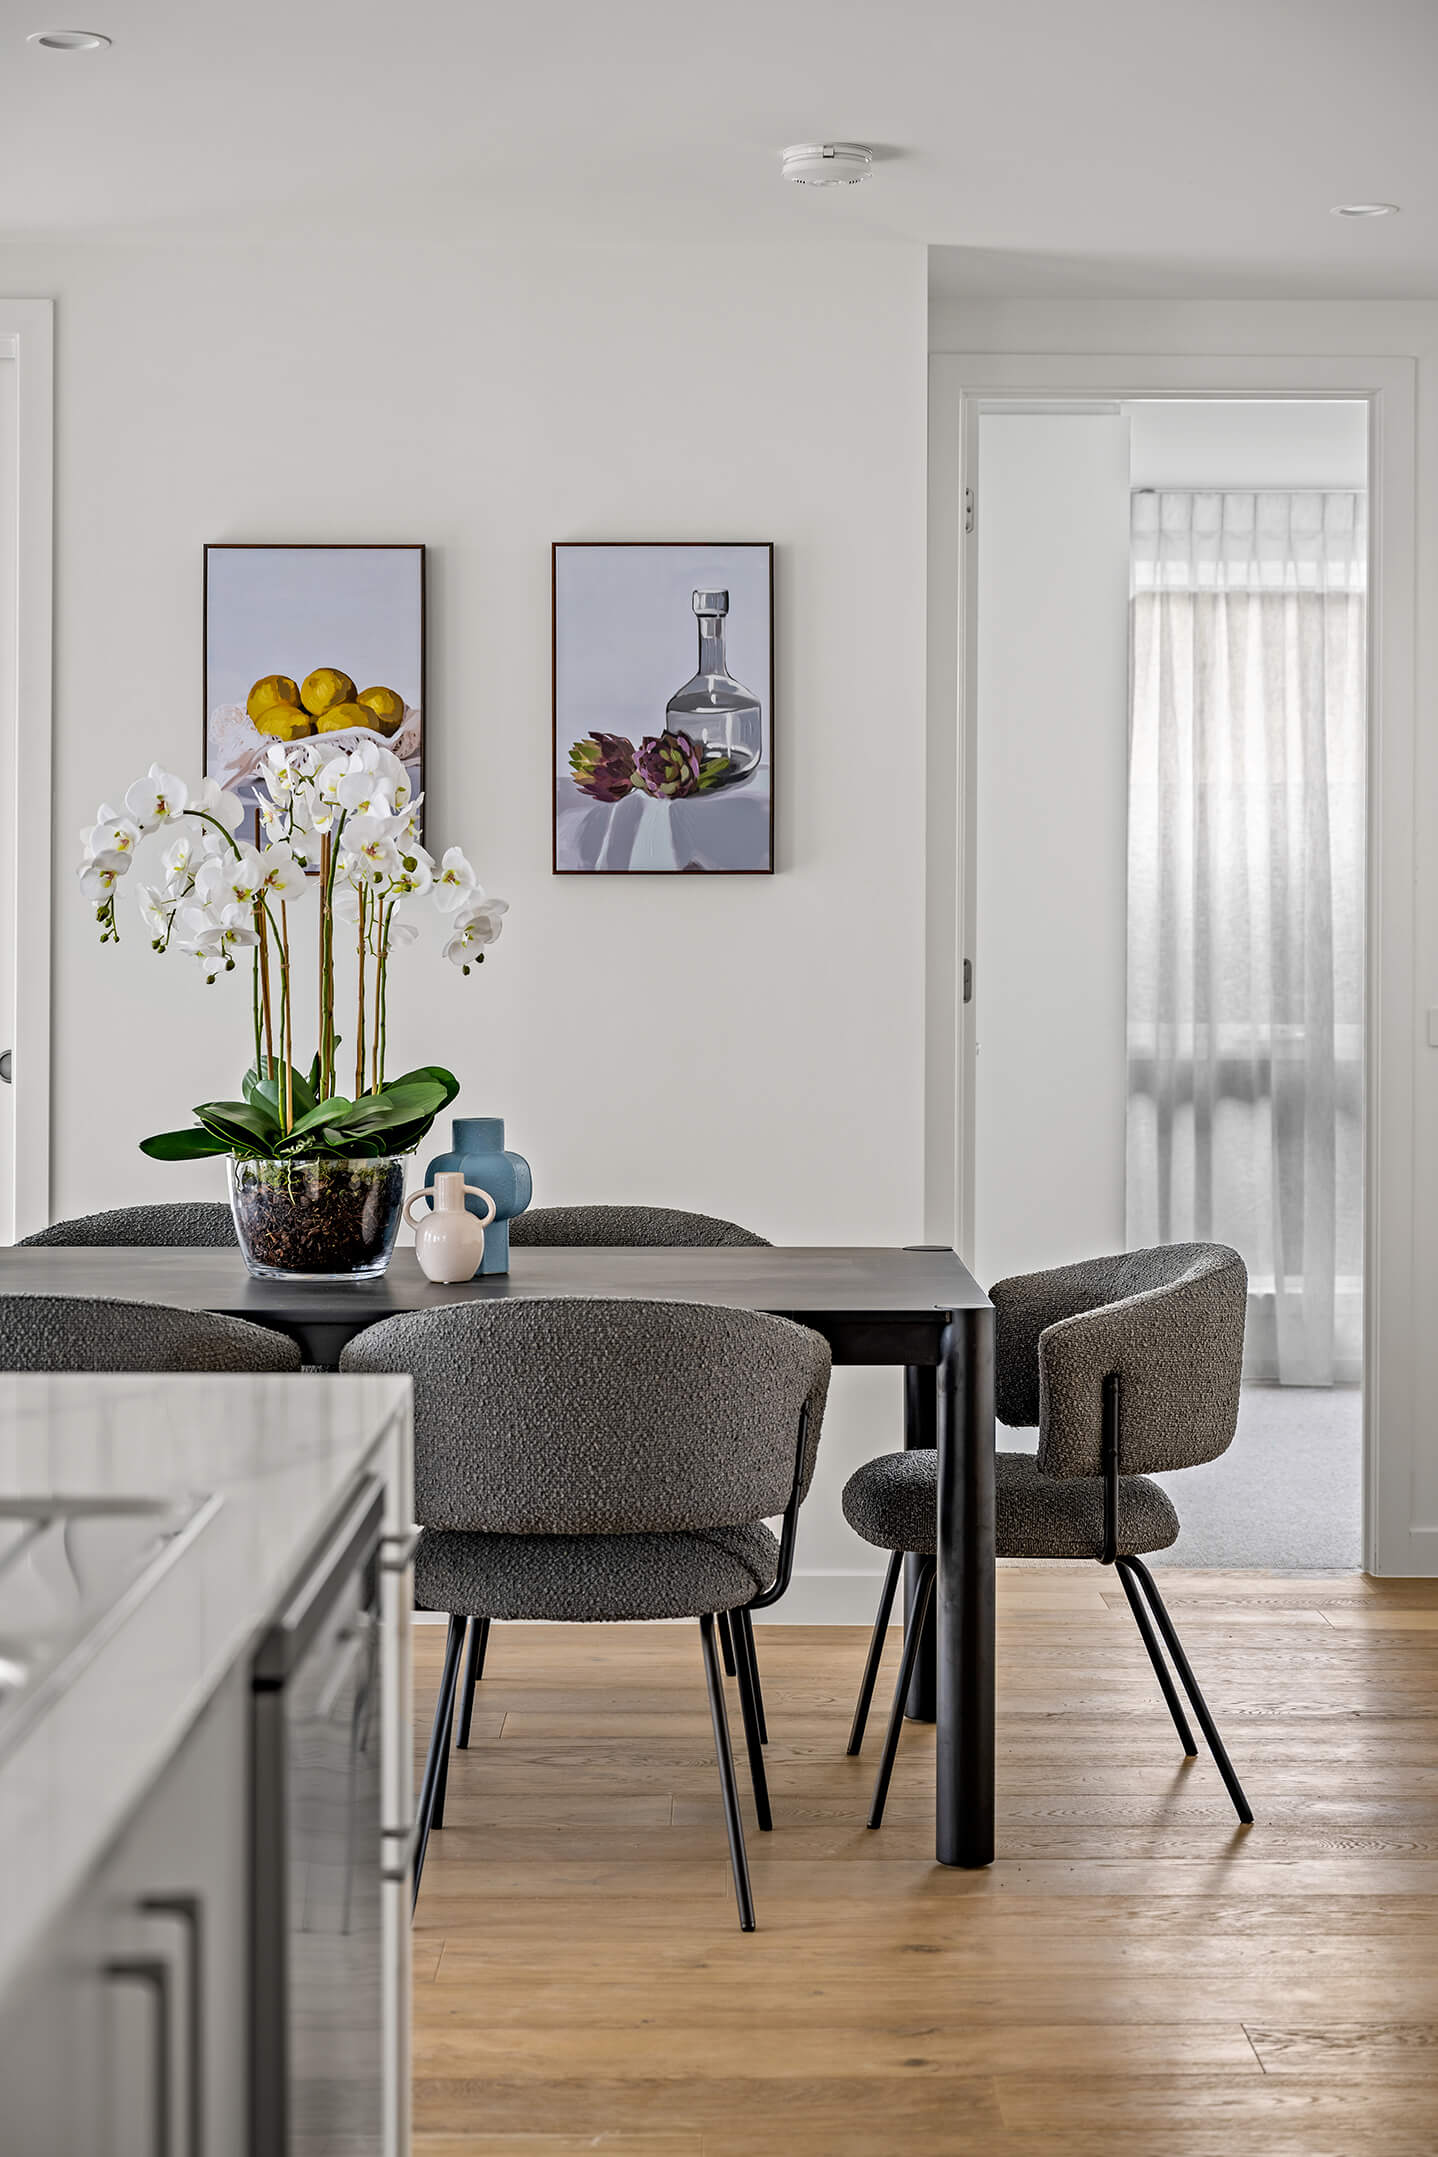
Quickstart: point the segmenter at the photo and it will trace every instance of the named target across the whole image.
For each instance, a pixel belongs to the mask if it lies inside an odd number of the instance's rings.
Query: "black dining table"
[[[726,1247],[722,1248],[532,1247],[513,1250],[510,1270],[459,1284],[432,1284],[422,1275],[412,1250],[401,1250],[378,1280],[329,1284],[252,1278],[236,1248],[37,1247],[0,1250],[0,1292],[121,1298],[231,1315],[277,1329],[295,1339],[308,1363],[333,1368],[349,1338],[396,1313],[460,1302],[555,1297],[668,1299],[759,1310],[794,1319],[825,1336],[837,1364],[903,1366],[905,1447],[938,1447],[937,1587],[906,1709],[912,1718],[937,1723],[936,1855],[940,1864],[982,1868],[994,1855],[995,1498],[992,1304],[952,1250],[939,1248]],[[875,1430],[873,1451],[884,1450],[885,1434]]]

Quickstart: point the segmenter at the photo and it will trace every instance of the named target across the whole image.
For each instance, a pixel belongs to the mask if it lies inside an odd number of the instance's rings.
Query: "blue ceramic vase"
[[[425,1172],[425,1184],[431,1184],[438,1172],[462,1172],[466,1183],[476,1186],[490,1194],[496,1208],[494,1222],[486,1228],[484,1252],[478,1276],[506,1273],[509,1269],[509,1220],[525,1211],[532,1197],[532,1172],[526,1159],[504,1147],[504,1119],[495,1117],[463,1117],[452,1121],[453,1148],[430,1161]],[[478,1199],[466,1198],[466,1209],[482,1218],[484,1210]]]

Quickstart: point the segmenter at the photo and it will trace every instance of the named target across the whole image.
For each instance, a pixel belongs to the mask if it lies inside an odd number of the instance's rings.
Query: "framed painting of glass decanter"
[[[773,872],[773,547],[770,543],[558,542],[553,552],[554,873],[686,873],[765,874]]]

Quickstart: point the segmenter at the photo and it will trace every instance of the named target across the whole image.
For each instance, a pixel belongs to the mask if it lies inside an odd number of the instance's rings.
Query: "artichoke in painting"
[[[635,759],[635,784],[655,798],[682,799],[705,791],[729,770],[730,760],[711,751],[702,751],[683,730],[667,730],[660,735],[643,738]]]
[[[584,792],[600,802],[612,804],[624,798],[635,784],[635,752],[632,744],[626,737],[594,730],[588,737],[572,745],[569,755],[574,783]]]

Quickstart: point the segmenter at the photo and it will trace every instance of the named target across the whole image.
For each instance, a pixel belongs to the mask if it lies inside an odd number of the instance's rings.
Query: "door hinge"
[[[971,534],[975,531],[976,516],[974,491],[972,487],[964,487],[964,529],[967,534]]]
[[[965,958],[962,965],[962,1000],[965,1005],[972,1001],[973,993],[973,968],[971,959]]]

